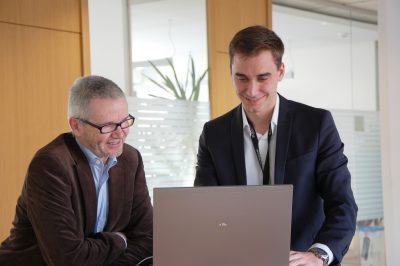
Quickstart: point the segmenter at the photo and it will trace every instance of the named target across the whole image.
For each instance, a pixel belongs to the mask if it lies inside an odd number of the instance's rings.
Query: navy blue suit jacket
[[[307,251],[313,243],[322,243],[328,246],[334,254],[335,259],[333,264],[340,263],[349,246],[355,231],[356,225],[357,206],[354,199],[351,187],[351,178],[347,166],[347,159],[343,152],[344,145],[341,141],[332,117],[329,111],[308,106],[286,99],[280,95],[280,100],[275,161],[275,184],[293,184],[294,189],[293,196],[291,250],[300,251]],[[205,124],[199,141],[198,160],[196,169],[195,186],[213,186],[246,185],[243,129],[241,105],[228,113]]]

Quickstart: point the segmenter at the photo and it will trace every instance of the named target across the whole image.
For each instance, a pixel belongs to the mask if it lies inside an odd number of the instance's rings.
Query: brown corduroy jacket
[[[103,232],[94,233],[96,219],[97,205],[95,186],[90,167],[86,158],[70,132],[61,135],[37,152],[30,164],[22,191],[17,203],[15,219],[9,237],[0,245],[0,265],[134,265],[144,258],[152,254],[152,225],[153,211],[146,183],[141,155],[135,148],[124,143],[123,154],[117,158],[118,162],[109,172],[109,205],[108,220]],[[121,232],[125,234],[128,240],[126,249],[124,240],[114,232]]]

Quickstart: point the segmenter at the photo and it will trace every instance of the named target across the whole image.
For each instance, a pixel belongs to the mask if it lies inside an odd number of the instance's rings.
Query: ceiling
[[[378,0],[273,0],[273,3],[279,5],[297,8],[303,10],[321,13],[323,14],[335,16],[343,18],[351,18],[351,19],[369,23],[377,24],[377,12]]]
[[[377,14],[378,0],[273,0],[273,4],[290,7],[313,12],[359,21],[368,23],[377,24]],[[147,3],[164,1],[166,0],[128,0],[131,5],[134,5]]]
[[[377,12],[377,10],[378,0],[330,0],[330,2],[338,3],[339,4],[350,7],[363,9]]]

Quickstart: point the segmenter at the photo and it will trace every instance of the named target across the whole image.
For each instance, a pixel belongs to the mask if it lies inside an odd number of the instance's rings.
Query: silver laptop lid
[[[292,185],[277,185],[273,186],[250,186],[175,188],[154,188],[154,227],[153,262],[155,266],[226,266],[262,266],[287,266],[289,256],[291,224],[292,198]]]

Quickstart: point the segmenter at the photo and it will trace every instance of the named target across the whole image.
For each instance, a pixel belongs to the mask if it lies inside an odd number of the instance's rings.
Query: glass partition
[[[358,216],[358,228],[349,251],[342,265],[385,265],[383,230],[383,211],[380,154],[379,113],[377,78],[377,25],[355,21],[351,17],[347,19],[275,5],[273,9],[273,28],[281,37],[285,44],[285,54],[283,60],[286,67],[286,74],[279,86],[279,92],[287,98],[317,107],[325,108],[331,111],[345,147],[345,153],[349,160],[348,166],[352,176],[352,186],[359,209]]]
[[[128,98],[130,111],[136,118],[136,127],[128,137],[127,142],[138,148],[142,153],[149,190],[152,195],[152,187],[173,186],[193,186],[198,140],[204,122],[209,121],[207,44],[206,21],[206,5],[205,0],[145,0],[129,0],[132,65],[132,97]]]

